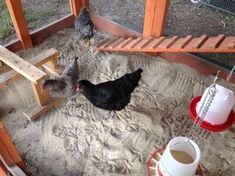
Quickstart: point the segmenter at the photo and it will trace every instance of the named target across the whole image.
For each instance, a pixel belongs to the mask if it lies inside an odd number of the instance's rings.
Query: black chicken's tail
[[[132,81],[130,82],[134,83],[134,86],[137,86],[139,81],[141,78],[141,73],[144,71],[140,68],[138,69],[132,73],[131,72],[131,77]]]
[[[124,79],[125,79],[127,89],[128,89],[132,92],[137,85],[138,87],[138,84],[141,78],[141,73],[144,71],[140,68],[135,71],[129,74],[126,74]]]
[[[136,74],[140,74],[144,71],[140,68],[135,71],[136,72],[138,73]]]

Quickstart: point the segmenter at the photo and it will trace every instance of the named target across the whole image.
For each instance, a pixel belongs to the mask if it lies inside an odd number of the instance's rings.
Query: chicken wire
[[[196,5],[200,4],[204,4],[208,6],[222,11],[233,15],[235,16],[235,0],[187,0]]]

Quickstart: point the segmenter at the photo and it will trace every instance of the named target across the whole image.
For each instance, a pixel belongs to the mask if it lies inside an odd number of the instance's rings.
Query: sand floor
[[[193,124],[188,115],[188,104],[192,98],[203,93],[205,89],[213,80],[212,76],[206,77],[185,65],[169,63],[163,59],[140,54],[107,53],[94,51],[94,46],[110,36],[97,31],[91,42],[91,47],[86,47],[80,40],[74,29],[66,29],[55,34],[40,45],[33,49],[16,53],[27,60],[49,48],[57,48],[61,53],[59,64],[64,66],[74,59],[75,55],[79,56],[80,78],[89,80],[95,83],[117,78],[140,67],[144,70],[140,85],[134,92],[127,108],[121,111],[113,118],[104,118],[106,112],[96,108],[81,95],[62,104],[37,120],[30,123],[21,113],[26,107],[35,102],[30,84],[26,79],[21,79],[0,92],[0,106],[4,111],[3,120],[15,143],[21,155],[26,162],[28,170],[33,176],[77,176],[81,175],[88,176],[120,176],[124,175],[143,176],[147,175],[147,162],[149,157],[158,147],[165,146],[173,137],[181,135],[187,136]],[[202,158],[201,163],[207,176],[234,176],[235,160],[235,129],[234,127],[227,132],[214,134],[200,130],[195,140],[200,145],[202,152]],[[221,84],[235,90],[235,86],[220,79]]]

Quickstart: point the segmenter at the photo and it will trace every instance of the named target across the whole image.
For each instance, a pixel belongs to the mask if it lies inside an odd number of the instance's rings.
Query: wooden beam
[[[0,45],[0,60],[2,61],[16,71],[21,74],[26,78],[35,83],[37,83],[37,81],[43,78],[46,74],[42,71],[36,67],[27,62],[23,59],[18,56],[7,49]]]
[[[1,144],[2,146],[0,147],[2,150],[0,152],[3,156],[5,160],[6,160],[8,165],[15,164],[13,163],[18,163],[22,162],[22,160],[16,148],[13,143],[13,142],[10,137],[2,122],[0,120],[0,138]],[[3,146],[6,147],[7,151],[6,152],[4,148],[3,147]],[[10,154],[10,156],[6,156],[9,154]]]
[[[182,42],[186,38],[178,38],[178,36],[170,37],[163,37],[163,36],[158,38],[148,37],[140,37],[136,39],[134,38],[127,38],[123,40],[115,39],[106,42],[97,47],[97,50],[110,51],[136,52],[155,52],[153,53],[160,52],[198,52],[196,53],[208,52],[212,53],[215,52],[220,53],[218,52],[229,53],[235,53],[235,49],[229,48],[230,44],[227,39],[228,38],[234,38],[230,36],[226,37],[222,35],[218,36],[220,37],[210,37],[202,40],[201,37],[191,38],[190,41],[187,38],[188,41],[186,46],[184,43],[184,48],[182,48],[182,45],[177,45]],[[141,47],[139,47],[143,41],[147,40],[149,42]],[[225,41],[227,45],[223,44],[224,42],[222,41]],[[194,48],[196,43],[196,48]],[[130,45],[132,46],[130,49]],[[217,46],[221,45],[221,47]],[[216,42],[211,42],[214,41]],[[200,46],[202,47],[197,47]]]
[[[60,19],[30,33],[33,43],[33,45],[37,45],[40,44],[49,37],[57,32],[66,28],[68,28],[73,27],[74,23],[74,16],[70,14]],[[133,30],[127,28],[117,23],[111,21],[99,16],[91,14],[91,18],[96,28],[105,32],[110,33],[116,36],[124,36],[122,37],[133,36],[131,37],[141,36],[141,34]],[[16,52],[23,48],[22,47],[21,42],[18,40],[14,40],[3,46],[14,52]],[[105,27],[109,25],[109,28]]]
[[[112,34],[116,36],[123,37],[132,37],[141,36],[141,34],[131,29],[129,29],[117,23],[104,18],[104,17],[99,16],[91,14],[91,19],[96,28],[105,32]]]
[[[83,0],[83,5],[87,7],[89,7],[89,0]]]
[[[8,171],[2,162],[0,162],[0,175],[3,176],[8,176]]]
[[[27,24],[25,20],[24,13],[21,2],[20,0],[6,0],[6,3],[12,20],[17,36],[21,42],[24,49],[31,48],[33,47],[31,39],[29,34],[29,30]]]
[[[40,106],[36,104],[34,104],[26,109],[23,113],[30,121],[37,119],[37,118],[45,113],[51,109],[51,108],[56,106],[61,103],[62,100],[65,100],[62,98],[58,98],[56,99],[51,99],[53,100],[48,103],[48,104],[44,106]]]
[[[50,96],[48,91],[44,90],[43,92],[41,89],[41,80],[37,81],[36,83],[32,83],[32,86],[34,94],[36,98],[37,102],[40,106],[44,106],[48,104],[51,100]],[[48,77],[46,76],[42,79],[46,79]]]
[[[48,49],[37,56],[30,60],[29,59],[29,63],[37,67],[39,67],[48,62],[52,60],[55,60],[59,55],[59,52],[57,50],[53,49]],[[4,88],[11,83],[19,79],[22,75],[15,71],[16,70],[12,70],[10,71],[9,71],[0,75],[0,89],[2,89]],[[55,71],[53,66],[52,70],[53,69]],[[54,62],[56,61],[52,61]],[[56,69],[57,71],[57,68]]]
[[[74,26],[74,19],[75,19],[73,15],[71,14],[69,14],[64,17],[53,22],[40,28],[36,30],[31,32],[30,34],[33,42],[33,45],[37,45],[40,44],[46,39],[57,32],[66,28],[69,28]]]
[[[221,71],[219,75],[220,78],[225,79],[226,79],[230,70],[228,70],[215,64],[208,62],[199,57],[193,55],[189,53],[159,53],[158,57],[159,56],[162,57],[167,60],[173,63],[181,63],[186,65],[190,67],[207,76],[213,74],[211,75],[216,75],[217,71],[219,70]],[[230,80],[230,82],[235,83],[235,74],[233,74]],[[153,54],[150,54],[155,56],[157,54],[151,53]]]
[[[164,31],[165,23],[169,5],[170,0],[146,0],[145,17],[144,22],[144,26],[143,35],[146,37],[151,37],[149,36],[155,37],[159,37],[163,35],[164,35]]]
[[[69,0],[71,12],[74,16],[78,16],[81,8],[84,6],[88,6],[89,5],[89,1],[87,0]]]

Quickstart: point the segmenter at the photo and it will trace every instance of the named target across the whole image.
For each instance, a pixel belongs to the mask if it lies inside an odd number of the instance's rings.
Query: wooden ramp
[[[98,46],[96,50],[111,51],[116,51],[137,52],[201,52],[219,52],[228,53],[235,52],[235,37],[233,36],[226,37],[225,35],[220,35],[216,37],[208,37],[207,35],[203,35],[199,37],[194,38],[190,35],[184,38],[180,38],[176,36],[172,37],[164,37],[164,36],[157,38],[148,37],[148,38],[143,37],[135,38],[121,38],[112,40]]]

